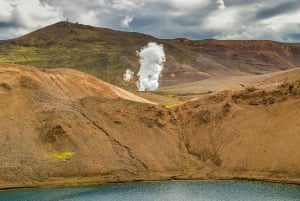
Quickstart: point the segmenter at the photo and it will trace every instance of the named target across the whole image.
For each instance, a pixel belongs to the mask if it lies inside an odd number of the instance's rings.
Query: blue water
[[[172,181],[168,182],[148,183],[114,184],[101,186],[87,187],[55,188],[45,189],[34,189],[10,191],[6,191],[0,192],[0,201],[296,201],[300,200],[300,186],[273,184],[258,182],[234,181]]]

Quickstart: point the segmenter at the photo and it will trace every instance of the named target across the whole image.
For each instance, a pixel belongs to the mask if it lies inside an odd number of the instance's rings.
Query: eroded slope
[[[0,188],[34,186],[68,185],[145,180],[188,179],[224,179],[241,178],[300,183],[300,151],[298,147],[300,140],[299,108],[300,102],[300,71],[296,70],[269,78],[264,81],[243,90],[235,91],[227,91],[199,97],[198,99],[167,109],[106,83],[91,76],[72,70],[59,69],[42,71],[34,68],[2,65],[0,69],[0,177]]]

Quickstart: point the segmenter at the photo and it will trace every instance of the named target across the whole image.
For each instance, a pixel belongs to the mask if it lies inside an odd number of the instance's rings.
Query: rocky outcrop
[[[300,150],[298,146],[300,141],[299,111],[299,71],[294,71],[289,74],[276,77],[241,91],[227,91],[209,95],[169,108],[151,102],[129,93],[88,75],[72,70],[39,70],[34,68],[2,65],[0,71],[0,89],[0,160],[0,188],[30,187],[39,186],[70,185],[147,180],[186,179],[253,179],[296,183],[300,183]]]

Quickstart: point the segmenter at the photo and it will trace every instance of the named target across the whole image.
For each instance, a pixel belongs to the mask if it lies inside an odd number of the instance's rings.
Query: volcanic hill
[[[200,96],[196,99],[168,107],[148,101],[89,75],[70,69],[40,69],[9,64],[0,66],[0,188],[8,188],[65,185],[94,184],[109,182],[116,182],[177,179],[252,179],[295,183],[300,184],[300,123],[299,119],[300,113],[300,70],[294,70],[272,76],[241,90],[231,90]]]
[[[127,68],[137,72],[139,67],[138,58],[135,51],[139,50],[150,42],[156,42],[164,45],[167,57],[167,61],[161,80],[161,86],[167,86],[198,81],[217,76],[229,76],[238,75],[260,74],[293,68],[300,66],[300,45],[267,41],[229,41],[207,40],[196,41],[185,39],[160,39],[147,35],[138,33],[117,31],[104,28],[100,28],[67,22],[58,22],[58,23],[48,26],[16,39],[0,41],[0,63],[13,63],[37,66],[43,68],[73,68],[93,75],[104,80],[122,87],[128,87],[122,80],[122,75]]]

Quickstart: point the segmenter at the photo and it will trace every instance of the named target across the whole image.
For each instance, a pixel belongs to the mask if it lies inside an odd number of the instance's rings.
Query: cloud
[[[219,5],[218,9],[219,8],[221,10],[225,9],[226,7],[224,1],[225,0],[217,0],[217,2]]]
[[[287,2],[281,3],[277,5],[270,7],[266,7],[258,10],[258,11],[256,14],[256,18],[261,19],[269,18],[280,15],[281,14],[287,13],[291,13],[291,12],[299,10],[300,6],[299,2],[298,1],[296,2]]]
[[[78,21],[85,24],[90,24],[94,25],[98,23],[97,19],[97,15],[94,11],[90,10],[90,11],[84,13],[80,13],[76,20],[74,19],[72,20],[77,22],[78,22]],[[69,19],[67,16],[65,17]]]
[[[132,23],[133,17],[129,16],[125,16],[121,21],[121,27],[124,28],[129,28],[131,21]]]
[[[138,7],[139,5],[140,4],[134,1],[126,0],[109,0],[108,2],[110,3],[111,7],[112,8],[116,10],[123,11],[130,11]]]
[[[22,27],[23,22],[22,21],[22,17],[19,11],[15,6],[11,11],[11,13],[10,14],[6,16],[2,16],[0,22],[0,28],[4,29],[5,28],[15,28]]]
[[[212,1],[202,0],[142,0],[92,0],[88,1],[84,0],[6,0],[0,0],[0,39],[11,38],[25,34],[34,30],[59,21],[69,19],[69,21],[101,27],[106,27],[126,31],[130,27],[131,31],[146,33],[161,38],[187,37],[193,39],[211,38],[224,39],[267,39],[285,41],[299,41],[299,31],[298,27],[300,16],[300,5],[297,0],[287,0],[283,2],[280,0],[216,0]]]
[[[210,14],[206,19],[205,23],[203,24],[203,28],[205,28],[207,30],[217,31],[221,31],[234,30],[236,24],[238,24],[238,21],[237,21],[239,13],[234,9],[226,9],[226,11],[224,7],[224,9],[215,11]]]
[[[59,21],[61,18],[61,11],[59,8],[55,8],[45,3],[42,3],[38,0],[30,0],[26,1],[16,0],[10,1],[1,1],[0,6],[1,6],[0,23],[0,38],[10,38],[22,35],[27,33],[39,27],[45,26],[45,25]]]

